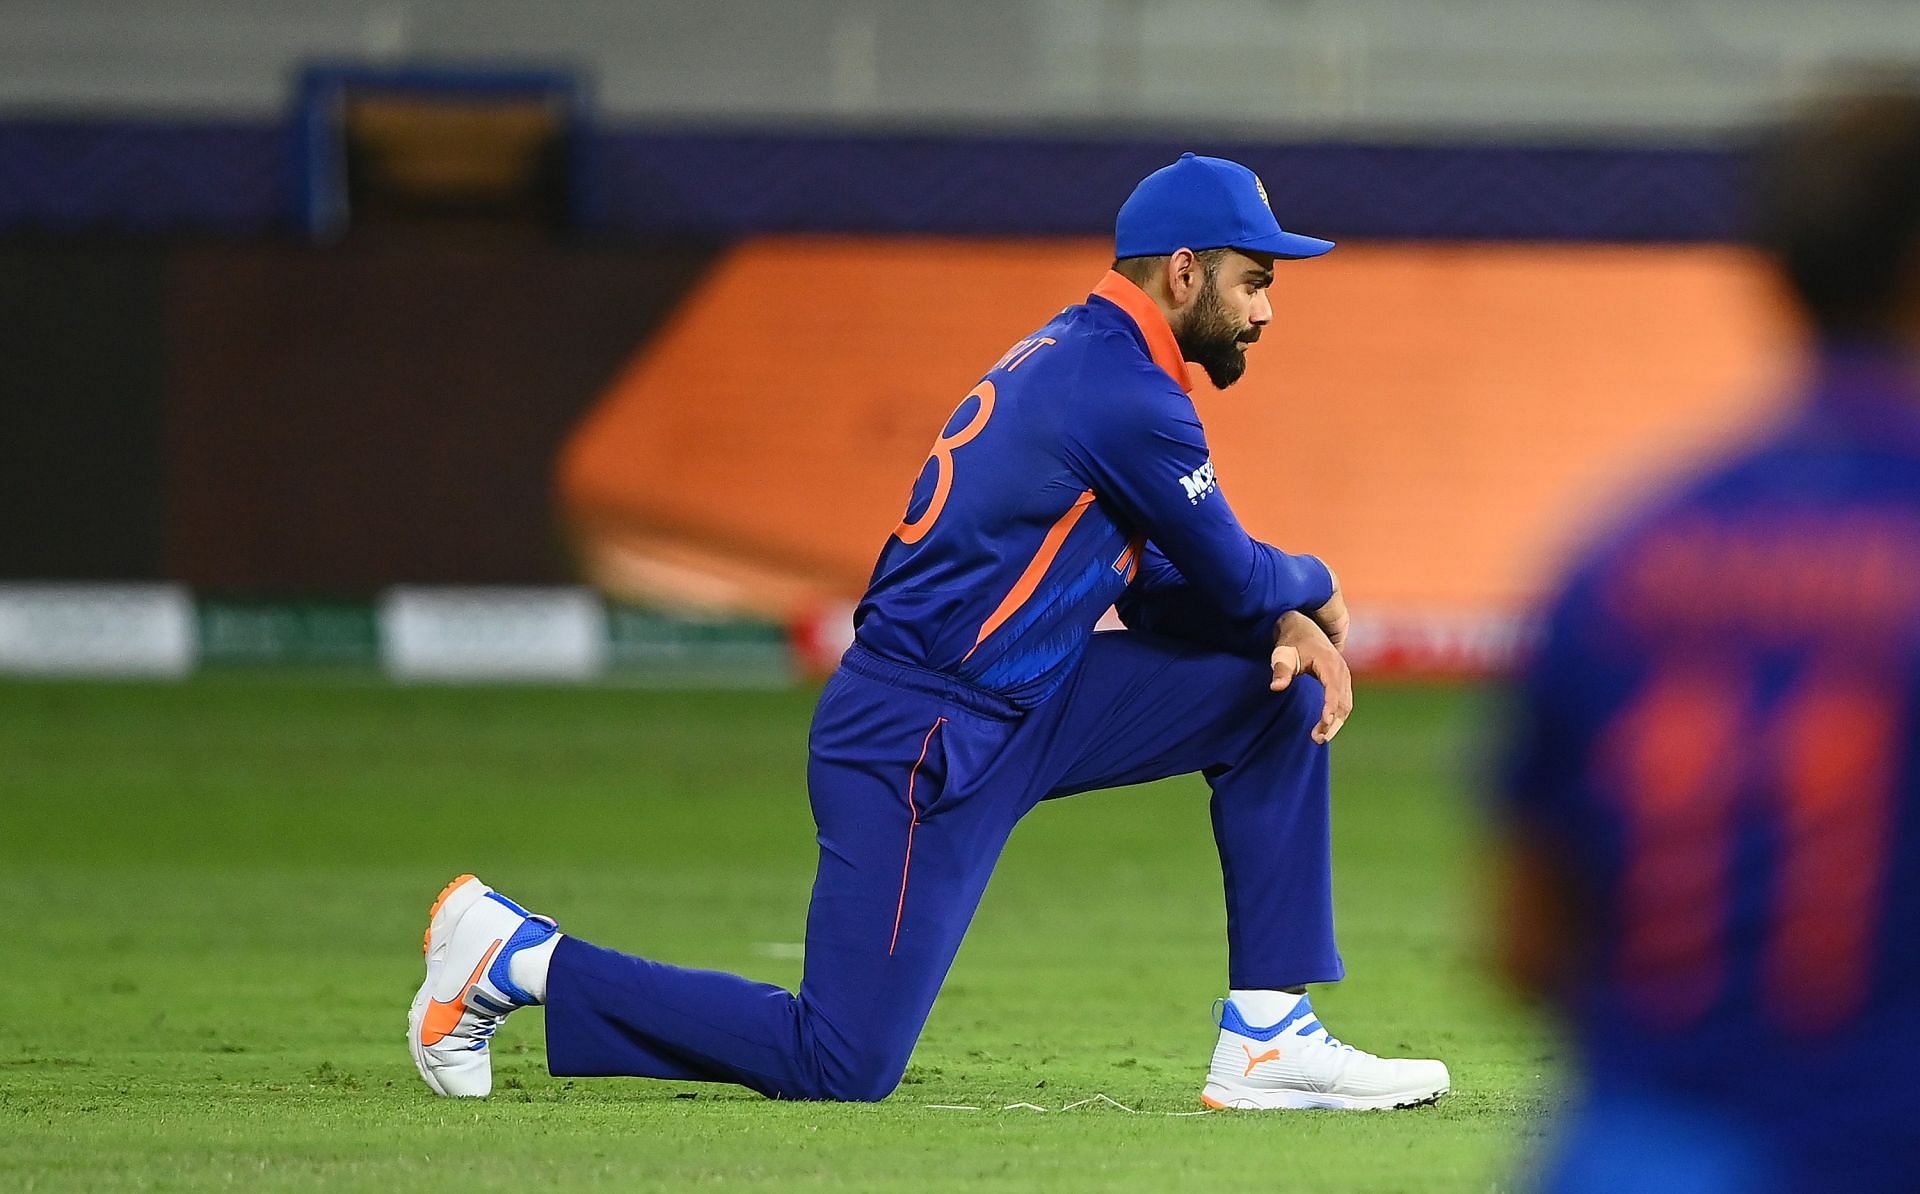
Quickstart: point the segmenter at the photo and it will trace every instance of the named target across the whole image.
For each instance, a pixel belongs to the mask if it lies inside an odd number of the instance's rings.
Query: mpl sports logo
[[[1189,474],[1181,476],[1179,480],[1190,503],[1196,504],[1216,490],[1215,468],[1213,463],[1210,459]]]

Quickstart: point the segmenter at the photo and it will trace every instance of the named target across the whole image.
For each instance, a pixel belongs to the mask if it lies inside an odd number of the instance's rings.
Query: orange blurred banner
[[[1241,383],[1228,392],[1196,389],[1223,490],[1253,533],[1288,550],[1318,553],[1335,567],[1354,607],[1401,619],[1512,619],[1535,598],[1565,551],[1664,474],[1753,421],[1774,403],[1798,340],[1756,260],[1739,248],[1348,244],[1322,260],[1281,264],[1272,293],[1276,314]],[[943,420],[1008,346],[1090,291],[1108,263],[1105,241],[762,238],[733,249],[639,352],[566,446],[560,474],[562,502],[588,577],[620,596],[794,620],[858,596]]]

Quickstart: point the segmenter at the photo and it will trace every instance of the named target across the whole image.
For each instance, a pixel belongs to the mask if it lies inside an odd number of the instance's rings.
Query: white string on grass
[[[1067,1111],[1086,1106],[1098,1104],[1105,1104],[1130,1114],[1138,1114],[1135,1110],[1110,1098],[1103,1093],[1096,1093],[1095,1095],[1063,1107],[1061,1111]]]
[[[1093,1106],[1104,1105],[1130,1115],[1142,1114],[1136,1110],[1111,1098],[1103,1093],[1097,1094],[1065,1105],[1058,1110],[1064,1112]],[[1029,1102],[1018,1102],[1001,1106],[1000,1111],[1024,1110],[1047,1113],[1052,1109]],[[968,1105],[926,1104],[925,1109],[980,1112],[981,1107]],[[1196,1117],[1214,1114],[1214,1108],[1194,1111],[1156,1113],[1168,1117]]]

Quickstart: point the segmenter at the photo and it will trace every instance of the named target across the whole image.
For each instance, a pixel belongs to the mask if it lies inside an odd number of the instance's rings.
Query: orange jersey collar
[[[1145,337],[1152,360],[1180,385],[1183,390],[1190,393],[1193,387],[1183,354],[1166,319],[1152,299],[1137,285],[1116,271],[1109,270],[1089,296],[1104,299],[1119,307],[1136,325]]]

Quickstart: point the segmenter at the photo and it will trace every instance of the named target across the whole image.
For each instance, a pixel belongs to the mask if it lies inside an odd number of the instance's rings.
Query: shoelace
[[[474,1009],[469,1003],[468,1014],[476,1017],[472,1028],[466,1035],[473,1037],[475,1042],[468,1048],[475,1051],[487,1048],[491,1037],[504,1022],[505,1017]]]
[[[1318,1029],[1318,1035],[1327,1046],[1354,1052],[1361,1052],[1354,1047],[1346,1044],[1331,1035],[1329,1031],[1325,1029],[1324,1024],[1315,1017],[1313,1023]],[[1312,1039],[1311,1033],[1307,1039]]]

